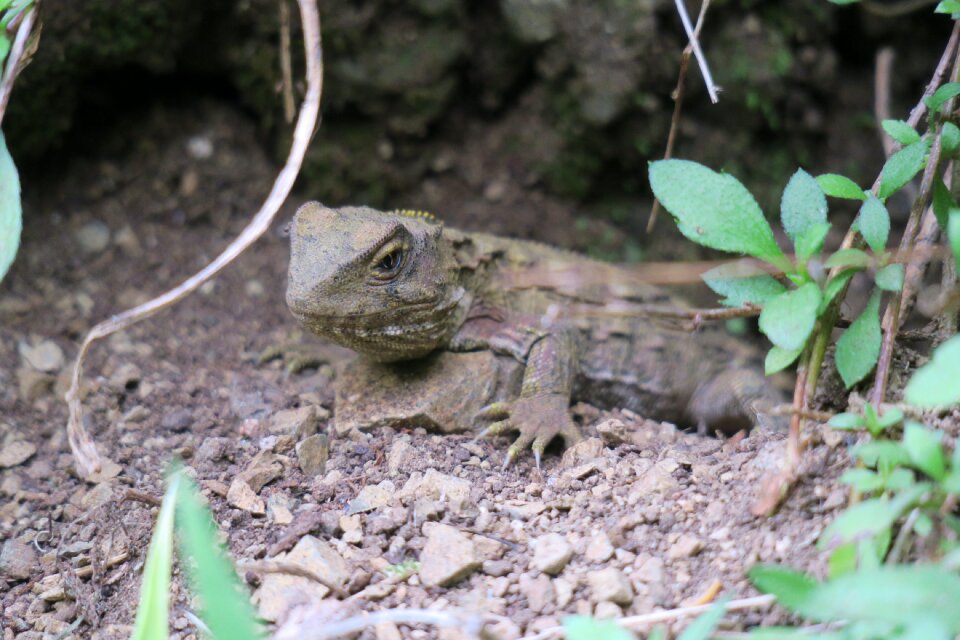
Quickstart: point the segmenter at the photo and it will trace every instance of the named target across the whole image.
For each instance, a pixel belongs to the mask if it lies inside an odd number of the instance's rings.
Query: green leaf
[[[852,413],[840,413],[832,417],[827,424],[832,428],[840,430],[856,430],[864,428],[864,419],[859,415]]]
[[[759,318],[759,329],[777,346],[786,351],[795,351],[803,348],[816,322],[817,312],[821,297],[820,291],[815,283],[808,283],[796,289],[784,293],[767,301]]]
[[[907,488],[916,484],[913,471],[902,467],[896,467],[885,477],[885,489],[892,491],[898,491]]]
[[[878,254],[883,252],[888,239],[890,228],[890,216],[885,206],[876,196],[870,195],[861,207],[856,223],[861,234],[872,250]]]
[[[935,9],[935,13],[955,13],[960,12],[960,3],[956,0],[941,0]]]
[[[933,479],[940,481],[946,476],[946,463],[942,445],[942,433],[927,430],[923,425],[914,421],[908,421],[905,426],[903,438],[903,445],[909,456],[914,467],[922,471]]]
[[[848,543],[839,546],[831,552],[828,562],[828,576],[832,579],[857,569],[857,544],[853,543]]]
[[[805,607],[810,598],[820,586],[818,582],[808,575],[789,569],[772,565],[756,565],[749,570],[748,576],[755,588],[764,593],[769,593],[775,595],[778,603],[790,610],[795,610]]]
[[[895,407],[889,407],[884,411],[883,415],[879,417],[878,422],[882,429],[888,429],[899,423],[904,419],[904,415],[903,411]]]
[[[826,223],[827,217],[827,202],[823,191],[815,179],[802,169],[798,169],[796,173],[792,176],[783,192],[781,200],[781,221],[787,236],[796,243],[797,239],[805,234],[810,227]]]
[[[12,2],[12,0],[0,0],[0,11],[4,11],[5,10],[9,7]]]
[[[956,336],[942,344],[935,350],[931,361],[916,371],[907,385],[904,393],[906,401],[916,406],[927,408],[944,407],[960,402],[960,336]]]
[[[729,598],[722,598],[715,603],[709,610],[702,614],[695,620],[678,636],[677,640],[709,640],[726,611],[726,605]]]
[[[5,61],[11,47],[11,43],[8,37],[4,34],[0,32],[0,65]]]
[[[879,313],[880,293],[875,291],[864,310],[837,341],[835,358],[837,369],[848,389],[868,375],[875,365],[879,356],[881,341],[881,333]]]
[[[958,268],[960,270],[960,208],[951,208],[950,210],[946,228],[946,234]]]
[[[865,443],[854,447],[851,451],[851,456],[862,461],[866,466],[877,468],[883,467],[892,468],[899,465],[909,464],[909,456],[900,443],[888,440],[880,440]]]
[[[180,546],[182,555],[190,560],[185,564],[189,570],[192,584],[201,601],[201,617],[209,628],[213,639],[254,640],[263,637],[258,632],[248,594],[238,579],[232,564],[217,539],[217,527],[208,510],[201,505],[195,486],[185,475],[182,480],[177,505],[177,520],[180,531]]]
[[[825,194],[832,197],[857,200],[864,200],[867,194],[852,180],[840,174],[822,174],[816,178],[819,185]]]
[[[866,500],[848,508],[821,533],[817,546],[822,550],[844,543],[861,540],[881,534],[888,529],[930,489],[930,484],[920,483],[904,490],[891,499],[884,497]]]
[[[168,486],[162,502],[157,522],[150,544],[144,569],[141,589],[133,631],[131,636],[131,640],[166,640],[168,636],[168,616],[173,544],[174,537],[173,532],[176,503],[179,489],[179,475],[172,475],[168,481]]]
[[[749,304],[761,306],[768,300],[784,292],[786,288],[778,281],[761,269],[748,261],[740,261],[722,265],[705,272],[701,276],[705,283],[715,292],[725,298],[721,299],[721,304],[733,307],[739,307]]]
[[[853,468],[844,472],[840,478],[840,482],[850,485],[860,492],[867,493],[881,489],[884,485],[883,479],[876,473],[867,469],[857,468]]]
[[[941,143],[943,151],[947,156],[952,156],[960,146],[960,128],[951,122],[945,122],[941,129]]]
[[[864,269],[872,262],[870,256],[860,249],[850,248],[839,250],[828,257],[824,264],[828,268],[841,267],[845,268]]]
[[[949,100],[960,94],[960,83],[952,82],[940,86],[932,95],[925,99],[926,104],[931,113],[935,113]]]
[[[855,271],[849,269],[838,274],[827,282],[818,315],[822,313],[846,285],[853,276]]]
[[[797,261],[802,264],[806,262],[810,257],[817,254],[821,251],[826,237],[831,227],[830,223],[818,223],[810,226],[799,236],[795,239],[795,248],[797,256]]]
[[[756,201],[746,188],[733,176],[717,173],[699,163],[683,160],[670,159],[652,162],[649,171],[650,184],[657,199],[674,216],[681,232],[689,239],[704,246],[729,252],[748,254],[767,261],[784,270],[790,270],[790,264],[777,244],[772,231]]]
[[[928,142],[925,138],[903,148],[888,159],[884,165],[881,175],[881,182],[879,194],[880,199],[885,200],[909,182],[923,168],[928,150]]]
[[[771,375],[783,370],[795,362],[802,352],[803,348],[791,351],[784,350],[779,347],[774,345],[767,353],[765,360],[765,375]]]
[[[903,145],[908,145],[920,140],[920,134],[910,125],[904,121],[888,119],[882,121],[881,125],[885,132],[893,139]]]
[[[897,292],[902,289],[904,277],[904,268],[902,264],[896,263],[892,263],[878,270],[875,277],[875,283],[881,289],[887,291]]]
[[[948,218],[950,209],[958,207],[949,189],[940,177],[937,177],[934,182],[933,189],[933,209],[939,225],[942,230],[946,230],[948,222]]]
[[[20,184],[17,170],[7,148],[2,132],[0,132],[0,281],[2,281],[17,253],[22,227],[22,212],[20,196]]]
[[[563,618],[563,625],[567,640],[632,640],[634,636],[611,620],[599,620],[579,615],[573,615]]]
[[[923,538],[931,534],[934,522],[926,513],[919,512],[914,524],[914,532],[919,536]]]

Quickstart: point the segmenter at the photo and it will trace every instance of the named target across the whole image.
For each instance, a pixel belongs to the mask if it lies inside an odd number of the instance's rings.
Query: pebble
[[[269,451],[261,451],[250,460],[246,467],[237,477],[245,481],[255,493],[259,493],[264,486],[281,476],[284,468],[280,460],[280,456]]]
[[[16,373],[20,398],[26,402],[31,403],[49,394],[52,390],[55,379],[52,375],[40,372],[30,367],[19,367]]]
[[[355,498],[348,503],[347,508],[347,513],[350,514],[372,511],[386,505],[391,499],[396,491],[394,483],[389,480],[385,480],[377,485],[366,485],[358,494]]]
[[[79,246],[83,252],[93,255],[98,254],[105,250],[110,245],[111,232],[109,227],[104,223],[100,221],[92,221],[85,224],[74,232],[75,238]]]
[[[227,500],[230,505],[255,515],[265,515],[266,507],[264,502],[253,490],[248,483],[241,478],[237,477],[232,482],[227,493]]]
[[[343,532],[341,538],[345,543],[352,544],[356,544],[360,543],[363,537],[363,531],[359,515],[345,515],[340,517],[338,523]]]
[[[161,428],[175,432],[183,432],[188,430],[192,425],[194,420],[192,411],[185,408],[178,408],[165,414],[161,421]]]
[[[521,594],[526,598],[530,610],[538,614],[542,614],[553,608],[556,598],[556,593],[553,585],[549,577],[545,574],[541,573],[535,578],[530,574],[525,574],[520,576],[518,587]]]
[[[587,561],[594,563],[604,562],[614,555],[615,550],[608,536],[605,532],[601,532],[594,535],[589,542],[585,551],[585,557]]]
[[[305,601],[321,601],[329,592],[329,588],[315,581],[304,577],[278,573],[268,573],[263,576],[261,586],[254,595],[261,616],[270,621],[275,621],[284,615],[289,608]],[[297,545],[286,555],[280,554],[273,560],[301,567],[310,571],[328,583],[343,587],[350,580],[351,569],[347,562],[327,543],[311,535],[306,535],[298,541]]]
[[[590,597],[593,602],[598,603],[607,601],[623,605],[631,604],[633,594],[632,586],[626,576],[618,569],[611,567],[605,569],[587,572],[586,576],[590,589]]]
[[[412,459],[415,452],[414,448],[406,438],[401,438],[394,441],[387,456],[387,461],[388,475],[393,476],[398,475],[407,462]]]
[[[565,537],[556,533],[549,533],[531,541],[534,551],[532,561],[533,566],[540,571],[553,575],[560,573],[571,559],[573,555],[573,549]]]
[[[464,505],[469,499],[471,484],[467,480],[440,473],[434,469],[429,469],[423,477],[417,474],[411,476],[397,495],[401,500],[413,498],[425,498],[437,500],[445,500],[455,507]]]
[[[65,358],[62,350],[55,342],[48,340],[43,340],[31,346],[25,342],[20,342],[18,346],[18,350],[25,363],[37,371],[48,373],[54,373],[58,371],[64,366]]]
[[[670,548],[667,553],[668,558],[673,560],[688,557],[694,556],[703,549],[703,541],[696,537],[690,534],[682,534],[679,538]]]
[[[201,160],[209,159],[214,154],[214,145],[209,136],[203,135],[197,135],[188,139],[187,144],[187,152],[190,157],[194,159]]]
[[[24,440],[8,440],[0,450],[0,468],[9,468],[23,463],[35,454],[36,450],[36,446]]]
[[[310,477],[322,475],[325,473],[326,466],[329,455],[329,447],[328,436],[325,434],[315,434],[307,437],[301,441],[296,445],[296,450],[299,465],[304,475]]]
[[[6,541],[0,549],[0,574],[18,580],[28,579],[38,563],[37,553],[31,545],[17,539],[11,539]]]
[[[442,524],[432,524],[429,529],[427,540],[420,555],[420,565],[419,576],[425,586],[449,586],[458,582],[480,567],[482,563],[470,538],[454,527]]]
[[[622,617],[622,611],[620,606],[610,601],[597,602],[594,612],[594,617],[598,619],[612,619]]]
[[[86,510],[93,510],[110,502],[113,498],[113,488],[110,482],[101,482],[85,493],[81,499],[80,503],[82,508]]]
[[[265,286],[258,280],[250,280],[245,283],[245,292],[248,297],[262,297],[265,293]]]
[[[329,417],[329,412],[313,405],[309,405],[295,409],[282,410],[272,415],[268,424],[268,429],[270,433],[278,435],[293,435],[300,439],[316,434],[318,430],[319,420],[325,417]]]

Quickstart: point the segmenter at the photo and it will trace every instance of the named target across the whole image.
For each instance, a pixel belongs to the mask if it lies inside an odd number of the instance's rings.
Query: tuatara
[[[286,301],[294,316],[309,330],[381,363],[415,360],[429,362],[443,352],[489,351],[519,363],[518,388],[513,398],[487,406],[476,418],[493,420],[484,433],[520,432],[507,454],[507,463],[531,446],[538,463],[545,447],[558,434],[569,444],[581,436],[568,411],[572,398],[600,406],[627,408],[647,418],[730,432],[775,421],[763,412],[783,400],[782,392],[762,376],[756,352],[717,327],[705,327],[693,334],[675,323],[624,312],[636,304],[685,306],[662,290],[631,278],[615,267],[545,245],[447,228],[426,213],[406,211],[384,212],[364,207],[328,208],[314,201],[299,208],[291,227],[291,257]],[[470,374],[448,377],[459,385],[470,385]]]

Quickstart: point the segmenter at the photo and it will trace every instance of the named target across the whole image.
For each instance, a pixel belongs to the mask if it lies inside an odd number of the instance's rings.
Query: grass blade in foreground
[[[181,487],[177,501],[177,520],[180,537],[182,563],[189,572],[192,590],[199,595],[202,602],[201,617],[208,626],[214,640],[255,640],[263,637],[257,630],[252,607],[246,589],[241,585],[231,562],[217,539],[217,527],[208,510],[202,506],[194,484],[180,472],[176,472],[173,477],[181,477]]]
[[[147,555],[132,640],[166,640],[168,636],[168,605],[172,565],[173,531],[176,498],[179,490],[180,474],[174,474],[170,478]]]

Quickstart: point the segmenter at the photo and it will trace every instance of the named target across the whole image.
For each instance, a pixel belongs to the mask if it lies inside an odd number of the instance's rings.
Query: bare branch
[[[707,88],[708,94],[712,103],[716,104],[719,99],[716,85],[715,85],[708,65],[699,43],[697,35],[694,30],[692,25],[683,0],[675,0],[676,7],[696,58]]]

